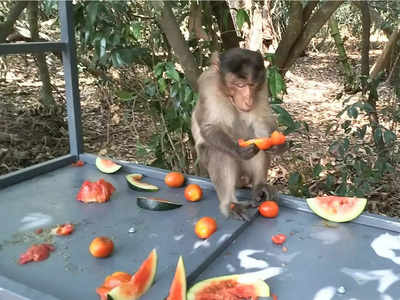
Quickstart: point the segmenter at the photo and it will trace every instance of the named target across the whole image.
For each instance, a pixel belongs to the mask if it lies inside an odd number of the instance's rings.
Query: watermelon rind
[[[134,173],[135,174],[129,174],[125,176],[127,182],[129,187],[134,190],[147,191],[157,191],[160,189],[157,186],[144,182],[141,181],[141,176],[143,175]]]
[[[108,160],[108,159],[97,157],[96,160],[96,167],[102,172],[107,174],[111,174],[117,172],[122,166],[115,163],[114,162],[112,166],[108,166],[103,163],[104,160]]]
[[[166,300],[186,300],[186,291],[187,287],[186,282],[186,274],[183,259],[181,255],[178,260],[178,261],[175,274],[170,288],[169,295]]]
[[[270,297],[270,288],[263,280],[251,278],[251,276],[247,277],[247,274],[235,274],[233,275],[229,275],[217,277],[212,278],[201,281],[197,283],[189,289],[186,300],[196,300],[196,294],[200,292],[205,288],[210,285],[219,282],[217,281],[234,280],[239,282],[248,285],[250,284],[256,287],[256,293],[258,297]]]
[[[138,196],[136,199],[137,199],[137,205],[141,208],[154,211],[161,211],[174,209],[178,208],[182,206],[182,204],[173,202],[159,198],[147,197]]]
[[[338,223],[351,221],[361,215],[364,210],[367,203],[367,198],[346,197],[342,198],[348,198],[354,200],[353,207],[349,211],[345,213],[335,214],[330,211],[329,207],[322,207],[318,198],[324,198],[322,197],[317,197],[315,198],[311,198],[305,199],[309,207],[314,213],[322,218],[332,222],[338,222]]]
[[[134,300],[138,299],[147,292],[153,283],[156,274],[157,266],[157,254],[156,249],[153,249],[149,255],[139,268],[137,272],[133,275],[131,280],[120,285],[112,289],[107,295],[107,300]],[[144,275],[148,275],[148,276],[145,282],[140,282]]]

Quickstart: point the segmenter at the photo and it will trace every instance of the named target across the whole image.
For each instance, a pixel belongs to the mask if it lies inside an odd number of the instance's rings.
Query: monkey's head
[[[254,106],[257,97],[256,96],[259,89],[265,82],[265,68],[262,55],[258,52],[240,48],[233,48],[219,55],[219,61],[217,61],[221,76],[221,80],[225,88],[226,93],[231,97],[233,103],[238,110],[245,112],[251,111]]]

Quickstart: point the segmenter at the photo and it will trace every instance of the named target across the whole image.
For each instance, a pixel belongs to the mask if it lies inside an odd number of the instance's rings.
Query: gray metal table
[[[189,182],[199,183],[204,191],[204,199],[196,203],[189,203],[184,199],[183,188],[172,189],[165,186],[163,178],[167,171],[129,164],[116,174],[101,174],[93,164],[95,156],[81,155],[88,164],[80,168],[66,166],[0,190],[0,246],[0,299],[24,299],[18,296],[11,296],[9,291],[30,299],[98,299],[94,289],[100,285],[105,276],[116,271],[134,272],[152,249],[157,248],[159,261],[155,284],[143,299],[162,299],[167,295],[179,254],[183,255],[187,272],[189,284],[201,279],[233,273],[258,272],[267,282],[281,300],[301,296],[301,299],[400,299],[399,273],[400,224],[392,220],[365,214],[354,223],[341,224],[336,227],[328,227],[317,217],[309,212],[303,201],[284,196],[279,217],[272,219],[265,219],[254,215],[254,222],[248,223],[223,218],[217,210],[216,194],[208,180],[190,177]],[[17,265],[18,256],[32,244],[41,240],[32,232],[38,228],[48,228],[64,222],[77,223],[76,230],[71,236],[50,238],[57,248],[46,261]],[[117,187],[109,202],[102,204],[84,204],[74,200],[83,180],[97,180],[102,177]],[[139,195],[153,195],[177,201],[184,204],[181,208],[162,212],[145,211],[137,207],[135,199]],[[87,252],[91,239],[99,235],[112,236],[116,246],[114,254],[108,259],[95,259]],[[194,235],[193,226],[196,220],[205,215],[217,218],[218,230],[208,241],[201,241]],[[135,172],[146,174],[144,181],[158,185],[162,189],[154,193],[138,192],[129,190],[124,175]],[[399,248],[394,250],[394,261],[380,256],[371,248],[371,243],[379,237],[384,237],[394,236],[390,244]],[[288,251],[284,253],[280,247],[272,244],[270,237],[277,232],[285,233],[288,237],[286,244]],[[344,295],[328,297],[341,285],[347,290]],[[248,191],[238,191],[239,197],[248,198]],[[136,233],[130,234],[127,229],[135,225]]]

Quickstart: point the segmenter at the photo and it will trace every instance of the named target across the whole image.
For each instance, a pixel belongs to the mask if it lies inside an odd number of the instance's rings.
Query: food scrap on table
[[[50,256],[50,252],[55,251],[55,247],[51,244],[43,243],[42,244],[38,244],[34,245],[27,249],[27,251],[20,255],[20,257],[18,261],[19,264],[25,264],[33,261],[36,262],[41,261],[46,259]]]
[[[109,200],[111,196],[111,194],[115,191],[115,187],[110,183],[100,178],[97,182],[84,181],[76,197],[77,200],[86,203],[94,202],[103,203]]]
[[[69,235],[73,232],[75,228],[74,224],[70,223],[65,223],[67,224],[63,224],[56,226],[58,227],[53,228],[50,233],[53,235],[63,236],[68,235]]]
[[[85,163],[83,161],[79,160],[73,163],[72,164],[73,167],[80,167],[84,166]]]

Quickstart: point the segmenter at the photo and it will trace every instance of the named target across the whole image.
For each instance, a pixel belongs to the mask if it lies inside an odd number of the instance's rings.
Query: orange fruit
[[[183,185],[185,179],[182,173],[178,172],[171,172],[167,174],[164,179],[166,185],[170,187],[179,187]]]
[[[111,239],[107,237],[101,236],[102,237],[97,237],[93,239],[89,246],[89,252],[95,257],[99,258],[103,258],[109,256],[112,252],[114,248],[114,244],[112,240]]]
[[[285,135],[277,131],[274,131],[271,135],[271,137],[270,137],[272,145],[280,145],[285,143],[286,139]]]
[[[209,238],[217,229],[217,225],[216,220],[210,217],[201,217],[203,218],[199,219],[195,225],[195,231],[196,235],[200,238],[205,239]]]
[[[184,193],[184,195],[187,200],[193,202],[199,201],[202,197],[203,192],[200,186],[196,184],[190,184],[185,188]]]
[[[121,283],[131,281],[129,280],[133,277],[128,273],[124,272],[114,272],[114,273],[106,277],[106,278],[103,284],[104,287],[111,289],[115,287],[120,285]]]
[[[261,150],[265,150],[269,149],[272,145],[272,142],[270,138],[257,138],[253,139],[250,139],[246,141],[242,139],[238,139],[239,146],[244,147],[254,144]]]

